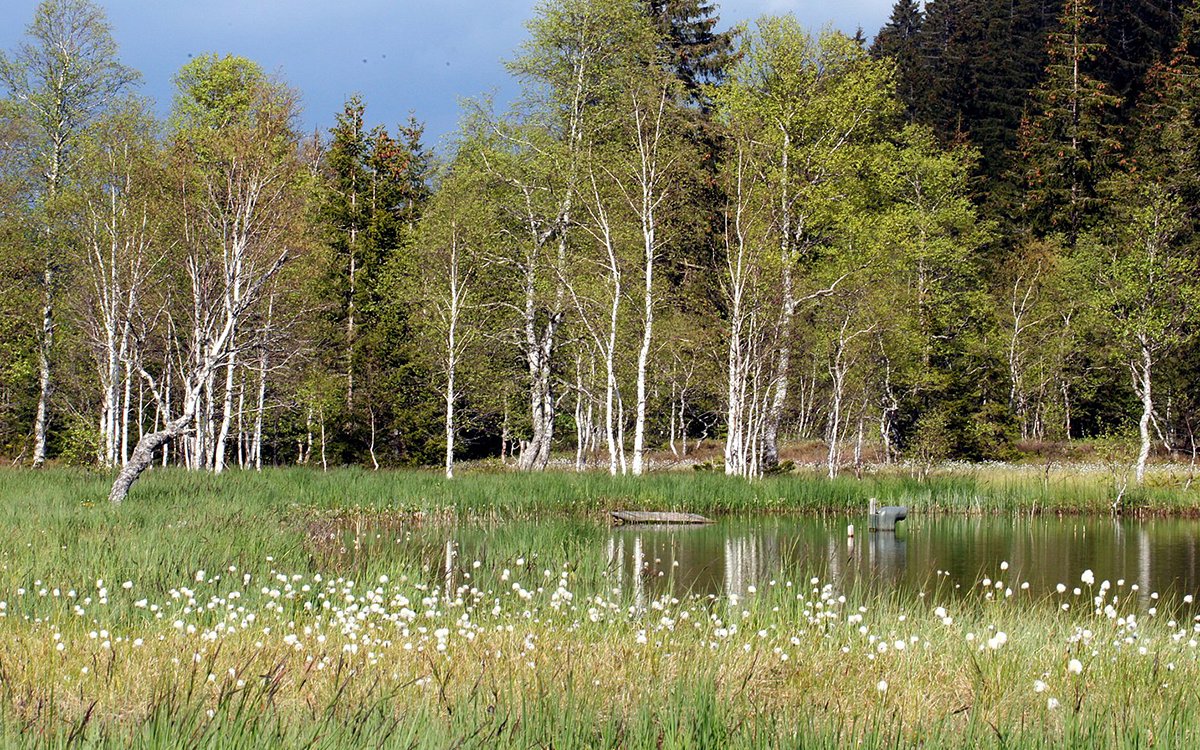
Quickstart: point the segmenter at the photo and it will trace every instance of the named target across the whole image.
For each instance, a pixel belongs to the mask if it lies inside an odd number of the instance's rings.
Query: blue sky
[[[434,146],[457,125],[460,98],[492,93],[500,103],[511,99],[515,89],[502,64],[525,38],[524,23],[533,14],[534,0],[94,0],[107,11],[124,62],[143,73],[142,92],[156,101],[161,114],[169,107],[174,73],[193,55],[209,52],[234,53],[253,59],[269,71],[276,72],[302,93],[304,126],[327,128],[346,97],[355,92],[363,94],[370,123],[391,125],[406,120],[410,111],[427,124],[427,138]],[[725,0],[720,3],[721,25],[727,26],[765,14],[793,12],[807,26],[816,29],[829,25],[852,33],[860,24],[870,36],[884,23],[893,0]],[[11,50],[19,42],[39,0],[0,0],[0,48]]]

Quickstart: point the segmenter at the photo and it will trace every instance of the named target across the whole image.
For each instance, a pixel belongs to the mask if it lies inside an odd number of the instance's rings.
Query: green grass
[[[720,747],[1194,747],[1200,745],[1200,663],[1191,603],[1161,602],[1153,615],[1125,588],[1044,595],[1015,590],[1011,599],[972,580],[932,582],[923,597],[866,584],[837,592],[809,582],[816,569],[737,601],[706,597],[638,601],[614,579],[602,549],[601,511],[631,506],[743,515],[759,512],[860,513],[869,496],[927,512],[1004,513],[1108,511],[1111,500],[1102,474],[1053,476],[991,469],[918,481],[905,475],[854,478],[782,477],[752,483],[706,474],[659,474],[640,479],[587,475],[468,474],[450,483],[432,473],[286,470],[213,476],[172,470],[149,473],[120,508],[107,506],[105,475],[58,470],[0,472],[0,745],[19,747],[414,747],[697,748]],[[493,528],[486,562],[446,587],[437,548],[420,530],[444,522]],[[1195,498],[1163,479],[1137,499],[1142,513],[1189,513]],[[1001,630],[1009,639],[996,650],[984,645]],[[506,519],[537,520],[536,524],[495,524]],[[934,610],[949,609],[949,625]]]
[[[846,475],[831,480],[814,471],[749,481],[708,472],[657,472],[644,477],[611,477],[603,473],[548,472],[541,474],[483,471],[465,473],[451,481],[432,471],[369,471],[347,467],[325,473],[305,468],[270,469],[263,472],[229,471],[220,476],[174,469],[152,471],[135,485],[128,502],[132,506],[202,509],[210,498],[236,496],[243,511],[250,514],[302,508],[331,512],[451,511],[463,517],[536,518],[551,514],[594,514],[625,507],[718,514],[800,512],[838,513],[862,510],[869,498],[905,504],[920,512],[973,513],[1112,513],[1116,493],[1114,479],[1104,472],[1060,468],[1049,474],[1037,468],[982,466],[943,471],[921,479],[899,469],[881,470],[858,479]],[[40,507],[90,503],[103,506],[111,476],[102,473],[59,469],[43,472],[0,470],[0,496],[6,504],[21,500]],[[1184,489],[1186,477],[1164,470],[1151,474],[1145,487],[1128,489],[1121,509],[1128,514],[1200,514],[1200,486]]]

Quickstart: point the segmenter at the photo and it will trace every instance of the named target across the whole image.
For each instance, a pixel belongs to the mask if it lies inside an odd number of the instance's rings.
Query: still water
[[[420,547],[429,572],[445,576],[447,584],[458,582],[476,565],[492,570],[521,564],[534,569],[568,561],[603,568],[608,581],[640,598],[663,595],[746,595],[750,587],[767,585],[771,580],[798,582],[814,575],[843,589],[857,584],[895,588],[909,592],[966,590],[987,576],[1015,589],[1027,580],[1032,594],[1051,593],[1059,583],[1078,587],[1083,570],[1092,570],[1097,581],[1123,579],[1127,587],[1137,583],[1139,597],[1149,602],[1155,592],[1166,598],[1200,594],[1200,520],[1121,520],[1109,518],[1006,518],[916,517],[904,522],[896,533],[866,533],[865,518],[779,518],[727,519],[711,525],[690,527],[608,526],[592,523],[550,522],[408,532],[403,544]],[[858,531],[854,540],[846,535],[851,522]]]

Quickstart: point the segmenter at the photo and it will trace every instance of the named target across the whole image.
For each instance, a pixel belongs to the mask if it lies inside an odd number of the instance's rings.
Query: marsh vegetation
[[[1036,565],[992,544],[966,568],[947,563],[901,580],[867,567],[851,578],[831,567],[822,538],[844,552],[844,515],[865,491],[907,500],[915,509],[1000,512],[993,523],[1013,518],[1014,487],[989,495],[983,478],[876,479],[874,484],[795,478],[749,484],[725,476],[655,475],[638,481],[571,475],[469,475],[450,482],[432,474],[286,471],[213,475],[162,471],[147,475],[141,501],[116,508],[104,503],[107,477],[68,471],[2,473],[5,546],[0,556],[0,710],[6,744],[157,747],[308,746],[468,747],[548,745],[559,747],[892,746],[920,741],[928,746],[1188,745],[1194,742],[1200,703],[1188,686],[1200,677],[1199,632],[1190,579],[1149,590],[1137,575],[1136,541],[1128,577],[1106,576],[1101,546],[1082,545],[1054,583]],[[623,503],[695,508],[733,517],[700,532],[752,537],[751,510],[774,496],[775,524],[817,523],[739,569],[736,587],[699,585],[684,569],[730,564],[717,553],[688,553],[677,538],[626,535],[622,554],[599,511]],[[1074,524],[1097,535],[1113,519],[1050,517],[1044,523]],[[1036,498],[1040,508],[1071,504],[1086,494],[1081,484],[1062,495]],[[951,515],[908,530],[913,549]],[[1169,543],[1187,545],[1196,535],[1186,528]],[[795,510],[825,512],[797,520]],[[984,539],[976,525],[966,541]]]

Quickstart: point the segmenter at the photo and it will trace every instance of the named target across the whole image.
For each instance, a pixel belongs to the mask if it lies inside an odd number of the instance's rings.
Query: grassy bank
[[[946,512],[1107,511],[1102,476],[1051,477],[1020,473],[829,480],[788,477],[749,483],[706,474],[654,475],[638,481],[601,476],[476,474],[448,483],[433,474],[287,470],[210,476],[173,471],[150,473],[120,509],[105,504],[106,476],[56,470],[0,474],[0,744],[7,746],[181,747],[843,747],[1062,747],[1193,747],[1200,741],[1199,626],[1192,601],[1160,602],[1123,581],[1064,581],[1063,592],[1035,595],[1002,567],[961,582],[933,572],[923,591],[902,593],[868,586],[841,591],[818,570],[762,583],[747,596],[640,599],[628,579],[617,577],[603,551],[600,511],[629,505],[718,513],[860,511],[868,496]],[[539,519],[537,538],[501,526],[482,561],[459,560],[455,577],[445,577],[439,550],[423,545],[419,527],[450,520],[476,524],[507,517]],[[1148,511],[1186,512],[1193,496],[1164,485],[1146,494]]]
[[[1185,469],[1160,468],[1149,475],[1145,487],[1128,487],[1120,493],[1114,476],[1095,467],[1038,467],[1003,465],[957,465],[921,478],[899,467],[881,468],[858,478],[846,475],[831,480],[813,470],[749,481],[709,472],[662,472],[640,477],[612,477],[602,472],[526,474],[491,470],[465,472],[452,482],[433,471],[369,471],[348,468],[324,472],[303,468],[270,469],[263,472],[230,471],[220,476],[176,469],[150,471],[135,487],[129,501],[131,506],[202,509],[210,500],[237,497],[237,504],[249,514],[299,507],[320,512],[418,512],[476,518],[527,519],[551,515],[587,515],[627,507],[721,514],[800,512],[805,513],[859,512],[871,497],[930,513],[1000,513],[1111,514],[1119,494],[1122,498],[1116,509],[1127,515],[1200,515],[1200,483],[1190,487]],[[101,473],[62,469],[40,472],[0,469],[0,502],[41,509],[82,503],[103,506],[111,477]]]

